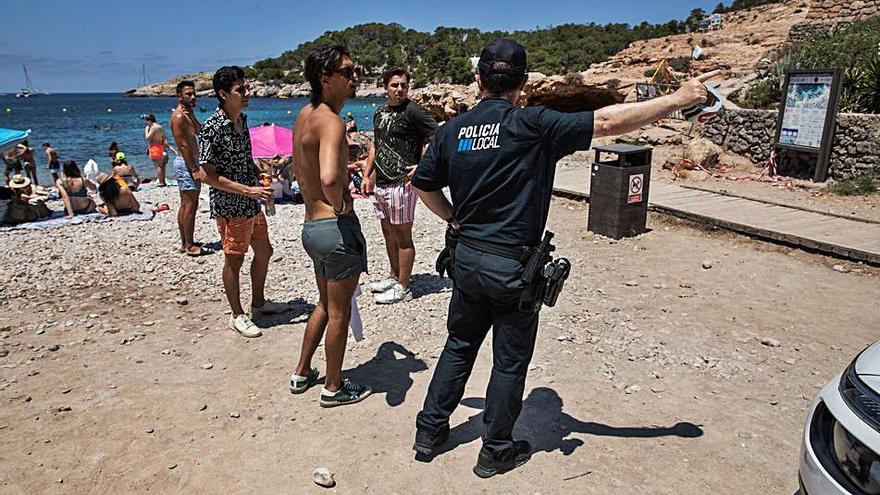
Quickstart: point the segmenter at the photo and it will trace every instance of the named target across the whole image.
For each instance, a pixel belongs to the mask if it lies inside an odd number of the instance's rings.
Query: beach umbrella
[[[292,155],[292,144],[293,130],[272,124],[249,128],[252,150],[252,156],[256,158],[262,158],[273,157],[277,155],[284,156],[288,156]]]
[[[18,130],[0,128],[0,152],[4,152],[20,143],[27,138],[31,131],[29,130],[24,131]]]

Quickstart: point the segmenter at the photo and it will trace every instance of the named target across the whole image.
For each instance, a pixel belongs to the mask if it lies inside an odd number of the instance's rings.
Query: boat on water
[[[33,84],[29,77],[26,66],[27,65],[23,64],[23,68],[26,81],[26,87],[21,89],[15,96],[21,98],[26,98],[35,96],[39,96],[45,94],[34,88]]]

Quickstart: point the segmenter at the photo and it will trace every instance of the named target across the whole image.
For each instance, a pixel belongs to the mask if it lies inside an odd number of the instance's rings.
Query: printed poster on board
[[[817,149],[821,148],[826,116],[831,98],[833,75],[829,74],[798,75],[790,77],[781,128],[778,142],[782,145],[791,145]]]

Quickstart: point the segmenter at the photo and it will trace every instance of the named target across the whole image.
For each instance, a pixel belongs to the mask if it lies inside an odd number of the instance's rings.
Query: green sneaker
[[[308,374],[304,377],[294,374],[291,375],[290,380],[290,390],[292,394],[300,394],[306,391],[317,382],[319,376],[319,372],[317,368],[311,368]]]
[[[345,379],[340,389],[336,392],[329,392],[326,388],[322,388],[320,402],[320,406],[327,408],[356,403],[361,401],[371,394],[372,390],[369,386],[354,384],[347,379]]]

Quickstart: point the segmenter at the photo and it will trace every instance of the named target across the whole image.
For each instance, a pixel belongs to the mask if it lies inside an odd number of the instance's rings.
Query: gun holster
[[[459,232],[450,225],[447,229],[445,236],[445,246],[438,255],[437,259],[435,263],[435,268],[442,279],[444,273],[448,274],[449,278],[454,280],[455,276],[454,273],[455,249],[458,243]]]
[[[554,236],[553,232],[546,231],[542,242],[532,250],[524,269],[522,280],[524,288],[520,298],[519,309],[525,312],[538,312],[543,304],[549,307],[554,306],[568,276],[571,268],[570,262],[566,258],[553,259],[551,253],[556,249],[550,242]]]

